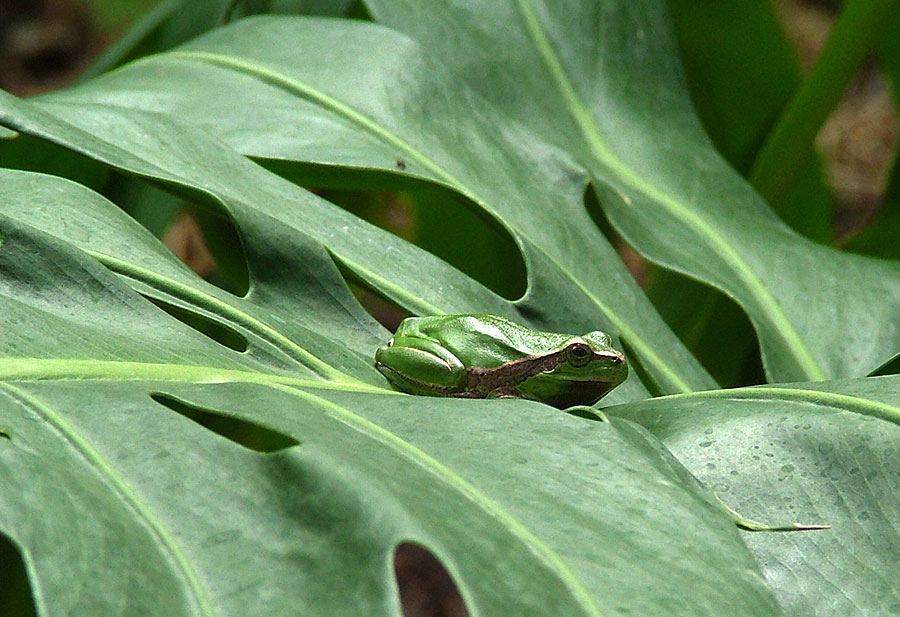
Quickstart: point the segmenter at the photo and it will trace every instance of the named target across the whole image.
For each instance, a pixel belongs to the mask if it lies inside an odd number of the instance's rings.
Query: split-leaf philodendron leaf
[[[714,151],[691,110],[663,2],[482,0],[472,2],[368,0],[374,22],[298,17],[248,18],[71,88],[26,101],[0,92],[0,158],[0,531],[21,554],[40,615],[402,615],[392,564],[396,546],[413,542],[434,554],[452,576],[471,615],[892,615],[900,603],[890,572],[900,548],[896,515],[900,510],[900,379],[868,376],[900,349],[900,266],[837,252],[792,233]],[[391,336],[352,296],[345,275],[415,315],[487,311],[547,331],[612,333],[635,367],[626,383],[600,402],[610,422],[587,420],[529,401],[439,399],[396,394],[372,365],[374,350]],[[511,235],[528,271],[525,297],[508,300],[427,252],[356,217],[265,167],[312,186],[441,186]],[[770,386],[717,391],[717,384],[662,320],[583,205],[587,188],[595,191],[612,227],[648,259],[716,287],[736,300],[754,323]],[[160,187],[235,226],[249,275],[249,291],[238,296],[199,278],[118,205],[86,185],[19,164],[9,146],[18,139],[55,147],[60,155]],[[281,438],[277,447],[259,450],[212,430],[185,409]],[[753,520],[831,525],[828,530],[747,535],[736,528],[723,502]],[[228,334],[229,345],[197,325],[198,320]]]

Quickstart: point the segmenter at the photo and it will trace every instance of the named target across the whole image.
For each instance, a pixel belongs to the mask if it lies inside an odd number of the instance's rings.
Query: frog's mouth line
[[[545,381],[550,380],[564,382],[573,384],[582,383],[611,383],[617,381],[616,376],[599,376],[573,379],[571,375],[563,375],[555,374],[551,372],[537,374],[534,377],[540,376]]]

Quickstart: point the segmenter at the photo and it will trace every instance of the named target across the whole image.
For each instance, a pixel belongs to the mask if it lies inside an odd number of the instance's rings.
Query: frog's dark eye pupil
[[[575,343],[569,346],[566,351],[568,362],[574,366],[578,367],[585,366],[590,361],[591,355],[590,349],[584,344]]]

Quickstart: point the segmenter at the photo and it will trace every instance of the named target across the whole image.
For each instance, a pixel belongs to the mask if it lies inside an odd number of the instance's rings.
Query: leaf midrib
[[[233,383],[278,384],[297,387],[392,395],[402,395],[392,389],[382,388],[354,380],[350,381],[318,380],[258,371],[185,364],[83,359],[37,358],[8,358],[0,358],[0,381],[82,380],[106,380],[129,381],[145,380],[190,383]]]
[[[699,232],[713,250],[735,272],[769,317],[776,331],[792,353],[800,368],[810,380],[825,380],[826,376],[774,297],[736,251],[710,226],[701,218],[669,195],[644,180],[612,152],[588,110],[577,94],[536,15],[527,0],[516,0],[522,20],[530,37],[553,80],[557,86],[569,112],[578,125],[596,161],[611,168],[628,184],[651,200],[665,207],[671,214]]]
[[[653,399],[652,404],[664,405],[668,402],[679,399],[753,400],[779,402],[783,401],[803,403],[826,407],[879,418],[900,425],[900,406],[889,404],[855,395],[838,393],[811,388],[806,389],[792,385],[785,386],[754,386],[730,389],[714,390],[664,396]],[[882,379],[890,377],[870,377],[864,379]]]

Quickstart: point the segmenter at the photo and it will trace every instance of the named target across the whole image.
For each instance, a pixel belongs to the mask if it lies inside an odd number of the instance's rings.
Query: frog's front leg
[[[465,387],[466,371],[461,361],[451,352],[436,341],[424,337],[399,335],[394,337],[388,344],[379,348],[375,355],[376,368],[397,388],[409,393],[417,394],[450,396],[460,391]]]

